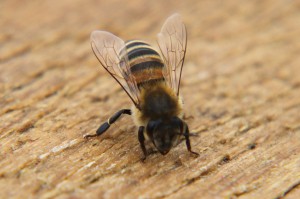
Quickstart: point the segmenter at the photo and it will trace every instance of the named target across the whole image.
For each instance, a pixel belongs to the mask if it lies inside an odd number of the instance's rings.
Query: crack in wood
[[[298,182],[289,187],[288,189],[283,192],[278,196],[274,199],[281,199],[286,197],[284,196],[286,196],[295,189],[300,186],[300,181],[298,181]]]
[[[162,195],[154,198],[157,199],[162,199],[170,196],[176,193],[182,189],[188,187],[186,186],[190,186],[195,183],[202,178],[202,177],[207,176],[213,173],[222,165],[224,165],[230,161],[230,159],[229,155],[225,155],[218,161],[209,166],[206,170],[200,173],[199,175],[189,179],[181,186],[171,192],[167,194]]]

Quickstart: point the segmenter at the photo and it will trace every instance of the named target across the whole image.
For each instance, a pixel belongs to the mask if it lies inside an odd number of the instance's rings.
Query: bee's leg
[[[144,132],[144,126],[140,126],[138,132],[138,139],[140,143],[141,148],[143,152],[144,156],[142,159],[142,161],[146,161],[145,160],[147,156],[147,152],[144,141],[145,141]]]
[[[186,144],[188,151],[192,153],[193,154],[198,155],[196,156],[200,155],[196,152],[192,151],[189,137],[190,134],[189,129],[187,125],[185,125],[185,131],[183,135],[184,135],[186,140]]]
[[[108,119],[108,121],[104,123],[97,129],[96,134],[90,135],[85,135],[84,138],[94,137],[102,135],[110,126],[112,124],[118,120],[122,114],[126,114],[131,115],[132,113],[130,109],[122,109],[117,112],[112,116]]]

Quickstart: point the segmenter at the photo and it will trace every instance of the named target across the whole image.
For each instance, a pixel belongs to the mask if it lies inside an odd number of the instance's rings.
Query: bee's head
[[[173,118],[166,120],[150,120],[147,126],[147,133],[153,143],[160,153],[164,155],[168,153],[173,146],[178,143],[178,139],[182,133],[183,129],[183,124],[182,120],[177,117],[173,117]]]

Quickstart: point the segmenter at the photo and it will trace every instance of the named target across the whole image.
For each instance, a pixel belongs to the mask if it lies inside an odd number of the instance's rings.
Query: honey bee
[[[186,52],[187,42],[187,35],[186,28],[179,14],[172,14],[165,22],[157,36],[158,43],[161,54],[147,43],[139,40],[130,40],[126,42],[111,33],[104,31],[93,31],[91,34],[91,46],[94,53],[97,58],[106,71],[117,81],[132,101],[133,105],[131,109],[123,109],[118,111],[99,127],[95,134],[83,136],[86,138],[98,136],[102,135],[106,130],[124,114],[132,115],[134,122],[138,127],[138,139],[144,155],[142,160],[146,160],[147,152],[145,145],[145,138],[149,138],[156,148],[162,155],[166,155],[178,142],[181,136],[185,136],[187,150],[193,154],[199,155],[192,150],[189,137],[190,135],[188,125],[182,120],[183,114],[182,102],[179,93],[179,89],[183,65]]]

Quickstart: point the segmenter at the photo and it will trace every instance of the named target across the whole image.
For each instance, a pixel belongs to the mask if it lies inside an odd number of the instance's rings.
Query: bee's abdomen
[[[158,52],[155,50],[148,44],[142,41],[135,40],[131,40],[126,42],[126,47],[128,59],[130,67],[130,70],[132,74],[135,78],[138,86],[139,87],[158,82],[163,81],[164,81],[163,72],[164,65],[162,60]]]

